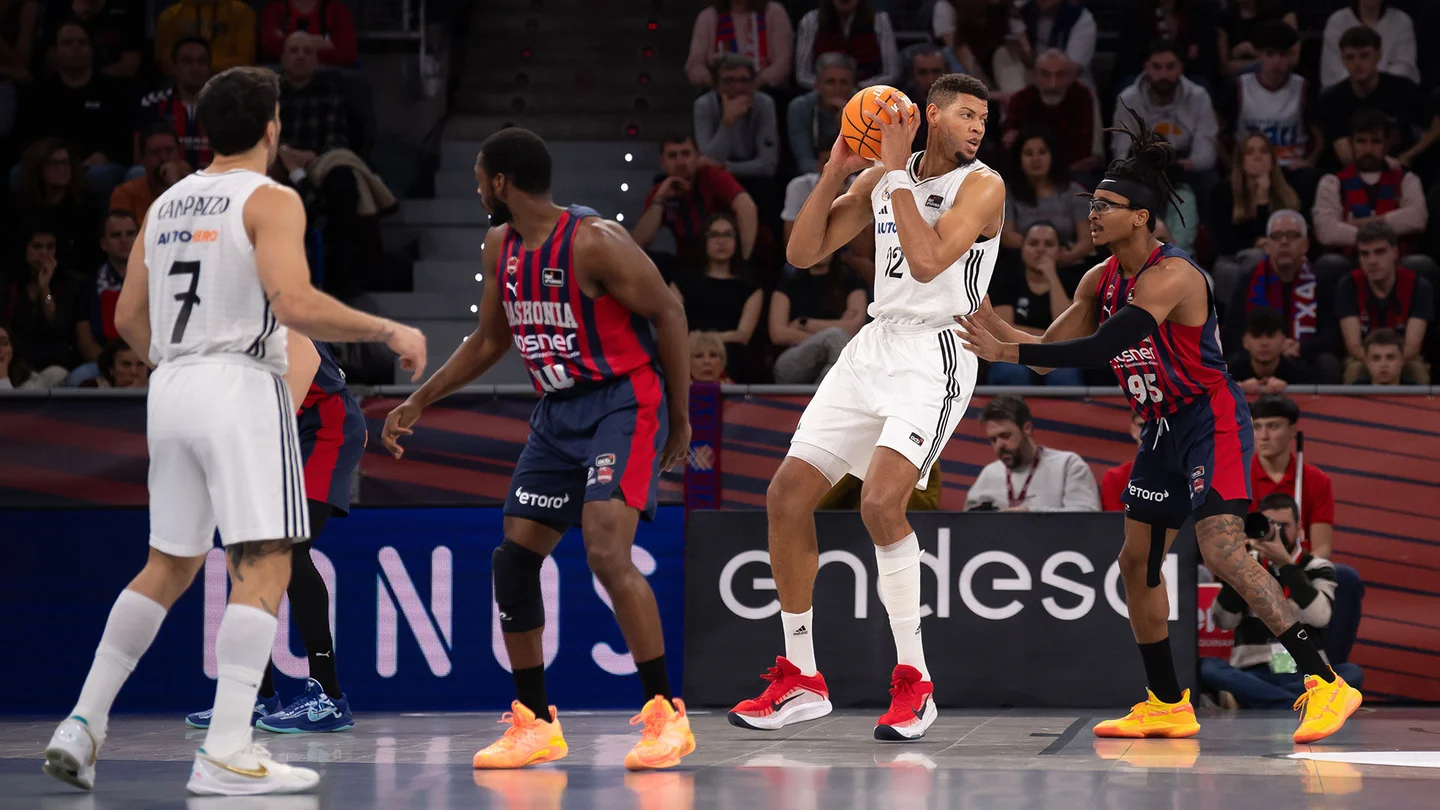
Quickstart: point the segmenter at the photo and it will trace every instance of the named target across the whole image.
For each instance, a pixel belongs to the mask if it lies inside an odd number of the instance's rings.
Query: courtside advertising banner
[[[909,514],[922,549],[922,632],[938,705],[953,707],[1121,708],[1145,697],[1145,677],[1127,617],[1124,590],[1115,561],[1123,543],[1123,521],[1120,513],[928,513]],[[784,650],[778,598],[766,548],[767,518],[761,511],[691,511],[687,524],[685,694],[693,706],[725,707],[758,694],[766,684],[759,678]],[[837,707],[883,707],[896,650],[879,594],[874,547],[857,512],[821,512],[816,517],[820,555],[813,604],[813,641],[818,665]],[[1164,563],[1171,644],[1182,685],[1192,686],[1196,669],[1196,551],[1192,531],[1180,534]]]
[[[359,509],[326,525],[311,554],[329,588],[339,680],[362,724],[367,711],[451,711],[507,709],[515,693],[493,598],[490,555],[503,538],[499,508]],[[74,705],[115,598],[146,561],[149,518],[144,510],[19,510],[4,515],[12,573],[0,593],[0,644],[10,664],[0,669],[0,713],[59,715]],[[568,532],[541,570],[546,619],[543,643],[550,699],[560,707],[637,710],[643,702],[639,678],[604,591],[589,570],[580,531]],[[170,611],[154,643],[120,692],[115,711],[172,712],[178,726],[184,714],[213,705],[217,670],[213,644],[228,597],[224,553],[215,548],[192,586]],[[663,619],[672,683],[679,689],[683,591],[683,509],[661,506],[653,523],[640,522],[631,560],[652,585]],[[274,653],[280,697],[289,702],[300,690],[309,666],[286,599],[282,603]]]

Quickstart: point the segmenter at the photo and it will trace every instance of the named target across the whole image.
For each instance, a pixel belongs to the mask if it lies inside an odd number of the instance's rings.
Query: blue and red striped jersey
[[[1167,416],[1200,396],[1227,386],[1230,381],[1221,345],[1212,289],[1207,294],[1209,313],[1203,326],[1188,326],[1168,321],[1161,322],[1155,332],[1140,344],[1125,350],[1110,361],[1135,413],[1148,420]],[[1107,261],[1096,291],[1101,304],[1100,323],[1132,301],[1136,282],[1146,270],[1165,258],[1179,258],[1201,271],[1188,254],[1171,244],[1163,244],[1153,252],[1139,272],[1128,278],[1124,277],[1117,258],[1112,255]]]
[[[648,320],[633,313],[607,294],[593,299],[583,292],[575,276],[574,239],[582,220],[600,215],[592,209],[572,204],[561,215],[550,235],[538,249],[527,250],[519,234],[510,227],[502,240],[498,267],[502,304],[517,347],[540,392],[549,394],[573,388],[578,382],[588,384],[624,377],[637,369],[655,364],[658,355]]]
[[[320,358],[320,363],[301,407],[302,410],[311,407],[320,400],[346,391],[347,385],[345,376],[335,360],[328,345],[321,341],[312,341]]]

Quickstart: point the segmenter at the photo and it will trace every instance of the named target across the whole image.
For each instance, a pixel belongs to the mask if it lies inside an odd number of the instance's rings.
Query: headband
[[[1105,190],[1126,197],[1133,206],[1151,211],[1153,213],[1163,211],[1166,206],[1158,199],[1154,191],[1144,184],[1130,179],[1118,177],[1106,177],[1096,186],[1096,191]]]

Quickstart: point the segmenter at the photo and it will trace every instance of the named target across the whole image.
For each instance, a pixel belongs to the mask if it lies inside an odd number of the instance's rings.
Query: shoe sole
[[[828,699],[800,705],[792,709],[788,706],[775,713],[761,717],[751,717],[733,711],[726,714],[730,724],[736,727],[760,731],[773,731],[793,724],[815,720],[830,714],[833,710],[833,705]]]
[[[192,721],[188,718],[185,719],[185,725],[193,729],[208,730],[209,723],[201,724]]]
[[[270,790],[235,790],[221,789],[215,786],[208,784],[197,785],[193,780],[187,784],[187,790],[190,794],[200,796],[249,796],[298,794],[310,792],[316,789],[319,783],[318,778],[313,784],[288,786]]]
[[[472,770],[515,770],[538,764],[543,764],[564,759],[568,754],[568,747],[561,749],[558,755],[552,755],[553,749],[548,747],[533,754],[525,762],[514,765],[488,765],[480,764],[472,757]]]
[[[687,740],[685,748],[679,754],[674,757],[654,763],[631,762],[628,755],[624,764],[626,769],[633,772],[666,769],[679,765],[682,759],[695,751],[696,745],[692,734]]]
[[[1098,738],[1115,739],[1183,739],[1195,736],[1200,732],[1198,724],[1192,728],[1166,729],[1159,729],[1152,732],[1140,732],[1132,733],[1120,731],[1093,729],[1094,736]]]
[[[915,724],[904,726],[894,726],[877,724],[874,729],[874,738],[879,741],[890,742],[906,742],[915,741],[923,738],[931,725],[938,717],[938,712],[932,699],[927,701],[925,715]]]
[[[282,734],[327,733],[331,733],[347,731],[353,729],[355,725],[353,722],[333,728],[305,729],[303,728],[279,728],[268,726],[262,721],[256,723],[255,728],[271,733]]]
[[[44,751],[45,759],[42,769],[45,773],[59,780],[86,791],[93,791],[93,784],[87,784],[78,777],[82,765],[70,752],[56,748],[51,748]]]
[[[1355,695],[1353,702],[1349,703],[1340,722],[1332,729],[1324,733],[1302,738],[1298,736],[1292,738],[1295,744],[1309,744],[1326,738],[1339,731],[1363,702],[1363,696],[1359,691],[1352,688]]]

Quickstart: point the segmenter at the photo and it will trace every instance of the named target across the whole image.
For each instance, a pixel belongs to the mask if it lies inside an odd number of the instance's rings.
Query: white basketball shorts
[[[188,357],[163,363],[151,377],[147,400],[147,439],[149,451],[150,545],[161,552],[182,557],[204,556],[212,547],[217,525],[224,545],[253,541],[307,538],[310,532],[301,456],[291,398],[282,378],[258,365],[247,365],[230,358]]]
[[[894,449],[913,463],[919,472],[916,489],[925,489],[932,466],[967,410],[977,380],[978,358],[963,347],[951,327],[940,325],[909,326],[878,319],[866,325],[847,345],[837,363],[829,370],[801,417],[788,452],[820,470],[833,485],[847,472],[864,479],[876,446]]]

